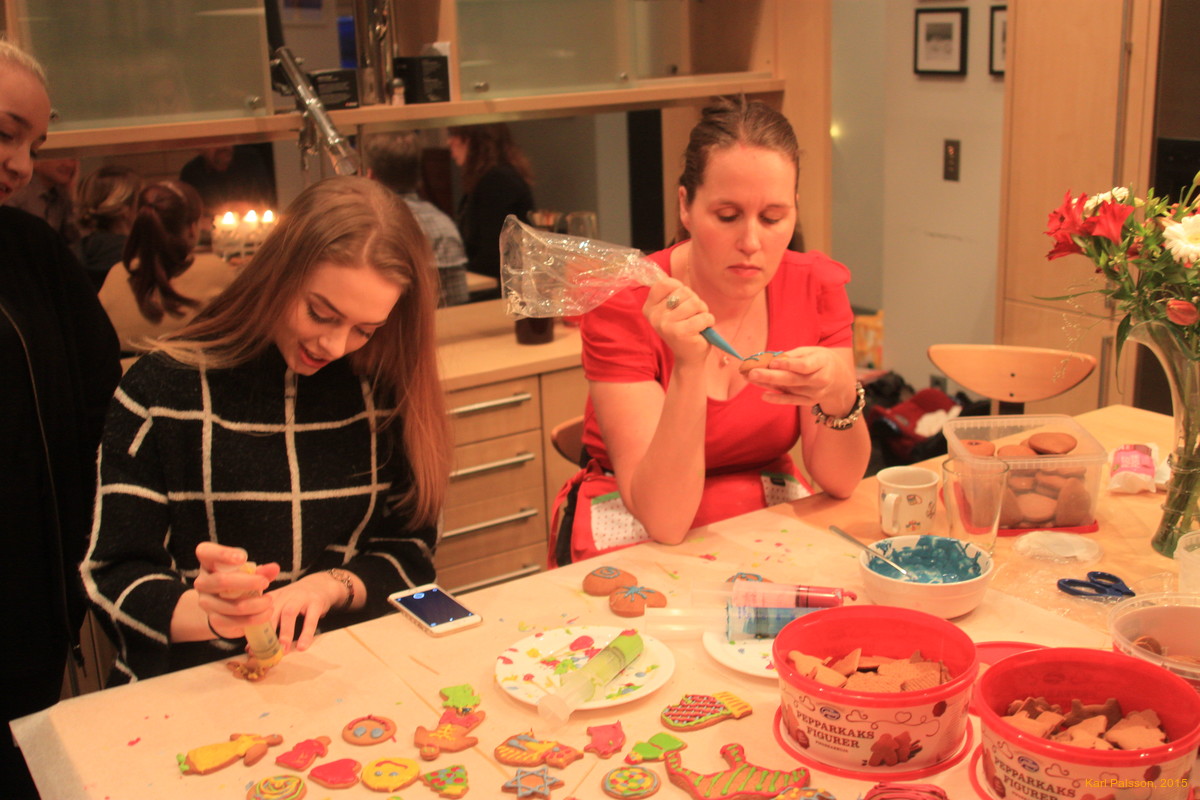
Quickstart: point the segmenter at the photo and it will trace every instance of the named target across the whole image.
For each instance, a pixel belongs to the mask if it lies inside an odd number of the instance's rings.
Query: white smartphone
[[[440,636],[478,625],[482,622],[482,618],[467,608],[459,601],[436,584],[426,584],[388,595],[388,600],[403,614],[429,635]]]

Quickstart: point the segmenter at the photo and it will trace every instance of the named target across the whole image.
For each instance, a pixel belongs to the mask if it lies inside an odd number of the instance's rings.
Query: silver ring
[[[678,297],[672,294],[668,296],[665,303],[667,310],[673,310],[680,305],[681,301]]]

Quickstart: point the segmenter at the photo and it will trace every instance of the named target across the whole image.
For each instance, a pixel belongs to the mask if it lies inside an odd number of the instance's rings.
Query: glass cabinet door
[[[264,11],[262,0],[23,0],[15,17],[20,42],[37,56],[47,71],[53,105],[59,115],[54,130],[146,124],[271,113]]]
[[[459,61],[462,100],[575,91],[593,91],[622,86],[628,79],[627,68],[623,67],[618,53],[625,49],[620,39],[626,26],[618,23],[618,8],[624,0],[457,0]]]

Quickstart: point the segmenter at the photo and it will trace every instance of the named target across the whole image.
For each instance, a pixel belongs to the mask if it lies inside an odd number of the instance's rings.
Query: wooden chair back
[[[930,361],[950,379],[969,391],[995,401],[999,414],[1022,414],[1026,403],[1049,399],[1072,389],[1088,377],[1096,367],[1097,359],[1092,355],[1065,350],[1024,346],[965,344],[939,344],[928,347],[927,354]]]
[[[551,440],[556,451],[564,458],[574,465],[579,466],[583,449],[582,440],[584,425],[584,416],[580,415],[566,420],[556,425],[551,432]]]

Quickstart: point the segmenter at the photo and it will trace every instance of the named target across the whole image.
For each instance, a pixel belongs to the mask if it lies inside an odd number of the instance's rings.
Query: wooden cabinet
[[[1060,204],[1065,193],[1099,193],[1121,184],[1143,192],[1149,185],[1160,0],[1018,0],[1008,6],[1008,67],[1005,98],[1006,132],[1004,141],[996,340],[1001,343],[1048,346],[1089,352],[1100,358],[1100,370],[1077,389],[1029,408],[1040,413],[1079,413],[1108,402],[1130,402],[1131,394],[1121,398],[1116,389],[1132,384],[1117,377],[1112,350],[1112,316],[1099,296],[1084,296],[1076,303],[1045,299],[1081,291],[1096,278],[1091,262],[1079,255],[1048,262],[1045,257],[1053,242],[1044,233],[1048,213]]]
[[[574,469],[553,450],[549,430],[562,419],[582,412],[586,386],[579,366],[456,390],[448,393],[448,408],[454,431],[455,455],[444,517],[442,538],[435,560],[440,584],[462,592],[539,571],[546,565],[549,515],[555,493]]]

